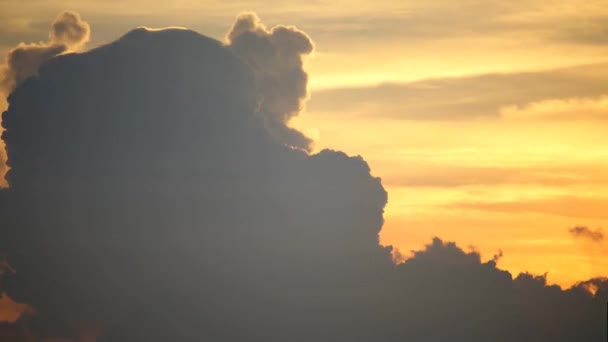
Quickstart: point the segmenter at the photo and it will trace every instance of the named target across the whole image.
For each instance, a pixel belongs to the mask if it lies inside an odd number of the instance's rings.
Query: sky
[[[608,139],[604,133],[608,113],[607,2],[562,1],[551,4],[539,1],[461,1],[456,5],[438,1],[172,1],[0,1],[0,54],[8,56],[0,69],[0,93],[12,95],[2,108],[8,188],[0,190],[0,339],[20,341],[241,341],[466,340],[603,341],[608,280],[607,210]]]
[[[5,55],[16,43],[46,41],[49,20],[65,9],[77,11],[92,25],[91,47],[111,41],[130,28],[142,25],[153,27],[184,26],[222,40],[229,22],[244,9],[256,12],[267,24],[290,23],[305,31],[315,42],[315,53],[306,60],[310,97],[304,112],[291,123],[315,140],[315,149],[334,148],[367,158],[374,175],[381,177],[390,197],[381,236],[383,243],[396,246],[405,256],[437,236],[477,249],[487,259],[502,249],[501,266],[512,271],[548,272],[548,281],[567,286],[579,280],[608,273],[608,265],[602,257],[605,246],[572,239],[567,229],[581,224],[599,230],[608,223],[605,189],[608,185],[604,124],[608,109],[605,85],[608,78],[608,27],[605,20],[608,13],[606,1],[561,1],[551,4],[541,1],[466,1],[451,5],[441,1],[312,1],[304,4],[294,1],[182,1],[160,2],[151,7],[149,1],[3,1],[0,25],[0,53]]]

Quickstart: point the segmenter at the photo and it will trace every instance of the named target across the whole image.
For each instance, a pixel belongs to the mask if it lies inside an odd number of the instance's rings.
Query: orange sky
[[[296,24],[316,41],[316,52],[308,62],[311,96],[305,112],[292,123],[315,139],[317,149],[328,147],[364,156],[376,176],[381,176],[389,195],[381,241],[396,246],[406,255],[436,236],[478,249],[484,258],[490,258],[501,250],[505,253],[498,266],[514,272],[548,273],[548,281],[565,285],[594,276],[608,275],[608,261],[604,245],[570,237],[568,227],[583,225],[595,229],[608,226],[608,173],[608,138],[605,133],[608,122],[608,34],[608,1],[560,1],[520,0],[505,2],[483,2],[467,0],[452,4],[437,0],[417,1],[317,1],[304,3],[293,1],[241,1],[229,4],[219,1],[178,0],[150,5],[150,1],[8,1],[0,3],[0,52],[4,53],[19,41],[45,41],[49,23],[61,10],[77,10],[92,25],[92,46],[110,41],[134,26],[143,25],[160,27],[171,25],[185,26],[221,39],[238,12],[245,10],[255,11],[269,24]]]
[[[608,166],[603,148],[608,145],[602,126],[595,123],[507,123],[502,119],[452,123],[438,122],[404,122],[397,120],[371,120],[346,125],[353,130],[342,134],[345,124],[339,120],[332,122],[323,117],[301,118],[301,126],[318,127],[320,147],[330,146],[366,156],[375,175],[381,176],[390,196],[385,215],[386,221],[381,237],[383,243],[395,245],[404,253],[417,248],[435,236],[458,242],[462,246],[474,246],[488,259],[501,250],[505,253],[498,265],[514,272],[527,271],[541,274],[548,272],[549,281],[568,285],[578,280],[606,274],[608,269],[602,244],[573,239],[567,231],[570,226],[585,225],[593,228],[606,226],[608,215],[605,194]]]

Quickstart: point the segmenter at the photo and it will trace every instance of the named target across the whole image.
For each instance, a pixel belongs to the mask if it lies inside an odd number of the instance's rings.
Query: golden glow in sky
[[[548,281],[566,286],[587,278],[608,274],[608,262],[603,242],[573,237],[567,230],[574,226],[586,226],[593,230],[608,227],[608,97],[608,1],[568,1],[553,2],[527,0],[497,2],[463,1],[317,1],[306,3],[291,1],[241,1],[229,4],[219,1],[160,1],[152,6],[149,1],[3,1],[0,17],[0,52],[4,53],[21,41],[45,41],[49,19],[66,9],[77,11],[92,24],[92,46],[108,42],[135,26],[184,26],[221,39],[236,14],[244,10],[256,11],[269,25],[290,22],[314,38],[317,48],[307,65],[311,95],[306,111],[291,124],[316,139],[316,150],[328,147],[363,156],[369,163],[374,175],[381,177],[390,197],[380,242],[396,246],[404,255],[425,245],[434,235],[479,250],[484,258],[490,259],[501,250],[504,254],[497,265],[514,273],[525,271],[541,274],[548,272]]]

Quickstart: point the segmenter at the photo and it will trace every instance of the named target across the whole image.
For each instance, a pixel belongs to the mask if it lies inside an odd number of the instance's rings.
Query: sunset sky
[[[390,194],[380,241],[398,248],[405,257],[437,236],[478,251],[487,260],[502,251],[499,267],[514,272],[548,273],[549,282],[567,286],[584,279],[608,274],[608,263],[603,242],[571,236],[568,229],[579,225],[595,230],[608,226],[608,25],[608,2],[604,1],[457,1],[290,1],[112,1],[0,0],[0,51],[3,56],[19,42],[35,42],[47,40],[49,22],[64,10],[77,11],[91,26],[89,49],[114,40],[130,29],[142,25],[150,27],[184,26],[222,40],[235,16],[242,11],[255,11],[267,25],[292,24],[307,33],[315,43],[315,52],[307,61],[310,97],[305,111],[290,123],[315,140],[315,150],[331,148],[363,156]]]
[[[237,342],[470,341],[605,341],[608,291],[608,0],[420,1],[173,0],[0,0],[0,71],[0,342],[166,342],[233,341]]]

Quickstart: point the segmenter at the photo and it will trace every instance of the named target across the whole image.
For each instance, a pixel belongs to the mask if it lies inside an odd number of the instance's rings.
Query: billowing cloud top
[[[5,272],[1,288],[13,299],[31,306],[17,323],[35,338],[60,337],[83,342],[95,335],[99,341],[447,341],[599,341],[605,339],[603,311],[607,293],[605,280],[596,279],[568,290],[546,286],[544,278],[524,274],[513,279],[509,273],[496,269],[496,261],[482,262],[478,254],[464,252],[454,245],[438,239],[400,266],[392,264],[391,249],[377,245],[388,195],[363,159],[328,149],[312,155],[279,138],[276,129],[300,135],[286,125],[289,117],[298,111],[306,92],[291,81],[304,79],[301,56],[313,49],[308,38],[295,29],[278,28],[268,31],[250,15],[238,18],[227,45],[185,29],[154,30],[136,29],[111,44],[84,53],[59,55],[42,66],[35,76],[21,83],[9,97],[10,107],[2,116],[10,170],[7,177],[11,187],[0,192],[0,249],[16,272]]]
[[[289,120],[300,112],[303,108],[303,103],[307,96],[307,85],[308,77],[303,67],[303,58],[311,53],[314,48],[312,40],[303,32],[294,27],[282,26],[276,26],[269,30],[260,21],[254,13],[246,13],[239,16],[226,36],[227,44],[233,52],[247,62],[254,72],[257,80],[257,88],[259,104],[258,110],[271,134],[288,145],[310,151],[312,141],[300,132],[286,126]]]
[[[89,41],[90,37],[90,27],[88,23],[82,20],[78,14],[73,12],[64,12],[58,16],[58,18],[53,22],[50,37],[51,41],[56,43],[65,45],[68,50],[77,50]]]
[[[11,91],[19,84],[29,77],[35,74],[39,67],[53,57],[61,53],[71,51],[76,51],[80,49],[89,41],[90,35],[90,27],[88,23],[82,20],[78,14],[71,12],[64,12],[58,16],[52,24],[49,34],[49,41],[44,43],[22,44],[10,51],[6,59],[6,64],[1,81],[2,89],[7,95]]]

